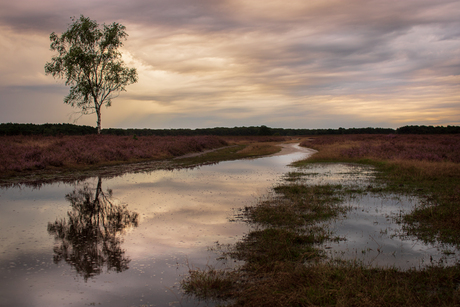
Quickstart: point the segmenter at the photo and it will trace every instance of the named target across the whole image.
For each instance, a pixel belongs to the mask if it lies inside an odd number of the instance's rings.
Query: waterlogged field
[[[388,267],[405,270],[413,268],[424,268],[434,265],[443,265],[452,266],[459,262],[460,255],[455,244],[443,243],[438,241],[426,242],[415,236],[409,234],[405,231],[403,217],[410,213],[423,202],[418,195],[387,192],[385,183],[375,181],[376,171],[374,167],[360,164],[342,163],[313,163],[285,176],[287,181],[295,179],[296,183],[307,186],[326,186],[331,187],[332,191],[341,196],[341,207],[347,209],[340,216],[322,224],[336,240],[330,240],[319,247],[324,250],[327,260],[353,260],[366,266],[379,267]]]
[[[332,306],[450,306],[460,304],[460,207],[460,170],[458,158],[459,135],[403,136],[402,135],[310,137],[302,145],[319,150],[313,155],[311,150],[289,145],[290,150],[270,157],[202,165],[274,152],[271,144],[236,145],[236,140],[209,139],[211,144],[178,151],[179,155],[230,145],[224,149],[201,156],[190,155],[183,159],[171,160],[159,169],[142,164],[128,172],[112,171],[113,167],[102,168],[99,175],[71,183],[38,184],[5,188],[0,193],[0,267],[1,275],[0,306],[96,305],[107,306]],[[44,157],[54,140],[42,148],[39,156]],[[141,139],[125,138],[126,146]],[[199,168],[174,170],[199,164]],[[198,141],[190,137],[184,143]],[[35,166],[24,172],[34,172]]]
[[[242,208],[236,218],[254,226],[240,241],[224,248],[218,246],[225,260],[234,259],[242,263],[240,267],[221,269],[210,266],[204,269],[191,269],[181,285],[186,292],[205,301],[216,301],[229,306],[396,306],[451,306],[460,304],[459,223],[459,191],[458,136],[343,136],[312,138],[302,144],[320,151],[307,160],[294,163],[297,169],[286,174],[284,183],[274,187],[273,193],[255,205]]]
[[[426,241],[440,240],[444,242],[460,245],[460,170],[460,135],[402,135],[374,136],[363,136],[321,137],[304,142],[303,145],[320,151],[306,163],[334,161],[357,162],[375,166],[378,170],[377,179],[387,184],[386,192],[397,192],[409,194],[415,194],[421,197],[422,203],[412,213],[405,216],[406,230]]]

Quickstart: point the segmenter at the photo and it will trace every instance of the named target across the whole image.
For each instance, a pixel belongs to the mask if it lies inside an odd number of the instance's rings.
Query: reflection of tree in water
[[[67,217],[48,224],[48,233],[55,236],[56,241],[60,241],[60,245],[54,247],[54,263],[58,263],[63,259],[76,269],[77,273],[81,274],[85,280],[101,273],[104,266],[110,271],[121,272],[128,269],[130,259],[124,255],[125,251],[121,249],[122,238],[120,236],[128,227],[138,227],[138,214],[127,210],[125,205],[116,205],[111,202],[112,191],[103,192],[101,186],[101,178],[99,178],[96,190],[87,185],[66,195],[66,199],[71,203],[72,211],[67,212]]]

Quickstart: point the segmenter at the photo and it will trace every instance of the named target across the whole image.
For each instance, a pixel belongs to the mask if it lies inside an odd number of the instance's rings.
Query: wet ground
[[[456,247],[448,244],[434,243],[426,243],[413,236],[407,236],[403,229],[403,225],[398,222],[403,215],[410,212],[419,204],[420,200],[414,196],[367,192],[363,193],[355,193],[347,197],[342,205],[351,208],[342,218],[328,222],[330,230],[337,236],[345,239],[338,242],[327,243],[325,247],[328,255],[332,258],[350,260],[355,260],[366,265],[378,267],[394,267],[399,269],[420,268],[435,264],[446,265],[453,265],[460,260]],[[311,185],[338,184],[351,190],[359,190],[371,186],[376,187],[373,168],[364,165],[337,163],[311,164],[304,172],[305,184]]]
[[[203,304],[183,297],[177,285],[188,270],[187,263],[194,267],[204,267],[215,262],[218,255],[207,248],[218,242],[223,244],[236,242],[248,229],[244,223],[230,222],[235,208],[253,204],[278,182],[289,169],[287,165],[295,160],[307,157],[313,151],[296,147],[285,154],[256,159],[226,162],[194,169],[176,170],[157,170],[149,172],[131,173],[107,179],[102,176],[87,179],[77,184],[53,183],[36,188],[24,186],[0,189],[0,306],[196,306]]]
[[[204,268],[207,264],[229,266],[235,263],[216,261],[220,254],[208,249],[219,244],[236,243],[249,229],[243,222],[232,222],[235,209],[254,204],[269,193],[270,188],[281,182],[284,174],[294,170],[286,165],[296,160],[308,157],[314,151],[290,145],[274,156],[255,159],[225,162],[193,169],[175,170],[159,170],[126,174],[106,179],[102,176],[90,178],[76,184],[56,183],[43,185],[39,188],[21,186],[0,189],[0,306],[205,306],[206,304],[183,296],[179,288],[179,282],[188,271],[188,266]],[[416,238],[404,236],[401,226],[395,222],[398,216],[410,211],[418,202],[416,198],[398,195],[383,195],[367,193],[347,198],[343,205],[353,208],[344,216],[330,223],[331,230],[347,240],[324,245],[327,252],[333,258],[354,259],[373,266],[422,267],[431,263],[451,264],[458,260],[457,252],[453,247],[419,242]],[[373,177],[372,167],[346,164],[315,164],[303,170],[306,184],[340,184],[358,187],[369,185]]]

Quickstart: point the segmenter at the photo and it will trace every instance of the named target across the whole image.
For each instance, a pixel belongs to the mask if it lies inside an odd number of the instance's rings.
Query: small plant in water
[[[200,299],[206,299],[221,300],[229,297],[236,290],[235,287],[239,277],[238,272],[234,271],[218,270],[209,265],[204,269],[193,269],[189,268],[189,275],[181,281],[181,285],[185,293],[194,295]]]

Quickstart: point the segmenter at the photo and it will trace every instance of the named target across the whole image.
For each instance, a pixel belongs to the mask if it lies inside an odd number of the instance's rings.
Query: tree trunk
[[[97,119],[97,134],[99,135],[101,132],[101,113],[100,108],[98,108],[96,109]]]

